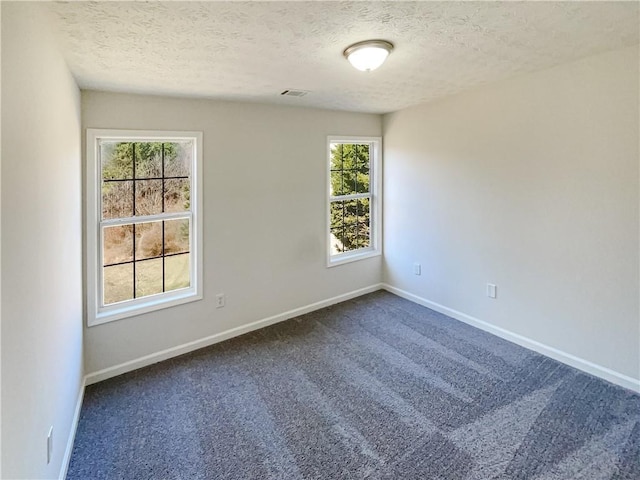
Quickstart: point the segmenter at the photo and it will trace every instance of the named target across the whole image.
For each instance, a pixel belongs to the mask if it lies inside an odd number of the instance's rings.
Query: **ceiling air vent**
[[[310,93],[309,91],[299,90],[289,89],[284,91],[279,95],[283,96],[302,97]]]

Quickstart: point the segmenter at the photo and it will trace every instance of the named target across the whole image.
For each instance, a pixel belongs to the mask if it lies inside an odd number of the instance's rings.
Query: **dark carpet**
[[[640,480],[640,396],[386,292],[376,292],[91,386],[87,388],[67,479],[477,479],[633,479]]]

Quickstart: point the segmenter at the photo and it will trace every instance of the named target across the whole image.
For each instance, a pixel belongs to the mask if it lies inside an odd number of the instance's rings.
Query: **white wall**
[[[381,279],[381,257],[327,269],[325,265],[325,236],[326,135],[333,134],[380,136],[381,116],[309,109],[85,91],[82,95],[83,128],[103,128],[204,131],[204,300],[144,315],[92,327],[85,330],[85,364],[88,374],[275,315],[378,283]],[[217,293],[226,294],[226,307],[215,309],[214,298]]]
[[[67,439],[70,433],[82,379],[81,187],[80,136],[80,95],[76,85],[33,5],[2,2],[2,256],[2,478],[57,478],[62,467]],[[53,459],[48,466],[46,459],[46,437],[51,424],[54,428]]]
[[[385,259],[384,280],[392,286],[635,379],[640,378],[639,281],[639,143],[638,48],[627,48],[499,83],[435,102],[384,116]],[[488,299],[485,291],[487,282],[498,284],[498,299]],[[422,276],[412,275],[412,262],[422,263]]]
[[[1,273],[0,274],[0,479],[2,476],[2,402],[2,383],[1,379],[2,365],[2,348],[1,350],[2,340],[2,300]],[[1,253],[2,249],[1,244],[1,227],[2,223],[1,218],[1,189],[0,192],[0,271],[2,273],[1,262]],[[2,172],[1,163],[2,153],[0,148],[0,187],[1,185]],[[0,8],[0,40],[1,38],[2,12],[2,8]],[[2,144],[1,114],[0,116],[0,147]],[[0,112],[1,110],[1,99],[2,95],[0,93]],[[0,79],[0,90],[1,88],[1,77]],[[0,53],[0,59],[1,57],[1,51]]]

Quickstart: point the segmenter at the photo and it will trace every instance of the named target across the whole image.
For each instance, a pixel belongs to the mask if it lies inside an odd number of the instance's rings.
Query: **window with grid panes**
[[[380,191],[379,187],[380,137],[353,137],[347,138],[329,137],[329,173],[328,182],[329,186],[328,215],[328,262],[330,266],[379,254],[381,250],[379,238],[380,222]]]
[[[96,324],[183,303],[201,298],[200,251],[200,204],[199,171],[201,167],[201,133],[157,132],[125,132],[90,130],[88,134],[88,245],[91,257],[88,261],[89,297],[89,324]]]

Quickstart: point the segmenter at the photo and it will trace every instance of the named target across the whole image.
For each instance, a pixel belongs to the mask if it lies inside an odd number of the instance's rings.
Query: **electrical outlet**
[[[221,308],[225,306],[225,295],[223,294],[219,294],[215,296],[216,300],[216,308]]]
[[[51,426],[48,433],[47,438],[47,464],[51,463],[53,448],[53,426]]]
[[[494,298],[494,300],[497,296],[497,286],[494,284],[487,284],[487,296],[490,298]]]
[[[413,271],[414,275],[421,275],[421,264],[419,263],[414,263],[413,266]]]

